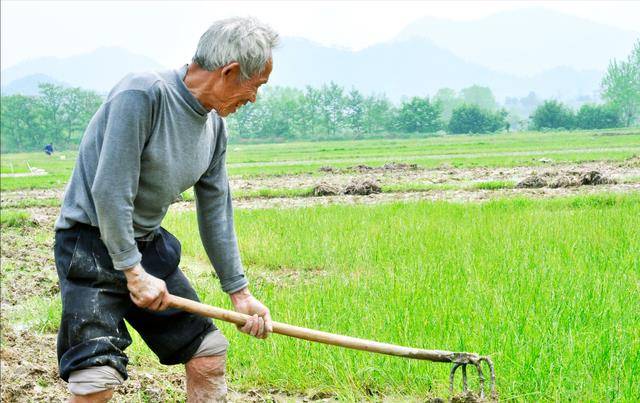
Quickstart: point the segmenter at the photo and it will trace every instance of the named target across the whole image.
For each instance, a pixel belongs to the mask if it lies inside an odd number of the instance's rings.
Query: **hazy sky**
[[[429,2],[407,1],[357,1],[347,2],[317,1],[205,2],[136,1],[82,2],[47,1],[43,2],[10,1],[2,0],[1,5],[1,65],[3,69],[23,60],[45,56],[63,57],[89,51],[102,46],[117,46],[151,57],[166,66],[177,66],[189,60],[199,37],[213,20],[234,15],[257,17],[269,23],[284,36],[301,36],[326,45],[358,49],[393,38],[404,26],[421,17],[430,16],[456,20],[477,19],[500,11],[530,7],[544,7],[609,25],[637,31],[640,18],[640,2],[630,1],[581,1],[553,2],[543,1]]]

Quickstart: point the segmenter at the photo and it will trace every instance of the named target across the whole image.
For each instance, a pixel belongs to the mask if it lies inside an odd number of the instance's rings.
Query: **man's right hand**
[[[167,309],[170,295],[163,280],[148,274],[140,264],[124,271],[127,281],[127,287],[130,292],[131,299],[139,307],[155,311],[161,311]]]

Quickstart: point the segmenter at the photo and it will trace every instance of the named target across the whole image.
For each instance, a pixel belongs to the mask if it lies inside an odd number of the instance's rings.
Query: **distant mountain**
[[[555,97],[561,100],[569,100],[579,96],[597,97],[602,71],[594,70],[578,70],[572,67],[555,67],[528,77],[500,72],[466,60],[428,39],[415,38],[380,44],[356,52],[323,46],[301,38],[283,38],[282,44],[274,53],[274,70],[269,84],[303,88],[308,85],[317,86],[334,81],[349,90],[353,87],[365,93],[384,93],[397,102],[403,96],[418,96],[433,95],[439,88],[448,87],[458,90],[474,84],[490,87],[500,102],[507,96],[522,97],[533,91],[541,98]],[[36,87],[34,75],[45,75],[51,79],[104,93],[110,90],[114,84],[129,72],[164,69],[164,67],[151,59],[119,48],[101,48],[93,52],[61,59],[49,57],[23,62],[2,71],[2,83],[6,88],[25,87],[27,82],[33,82],[32,88]]]
[[[602,71],[580,71],[566,67],[552,69],[531,77],[521,77],[495,71],[477,64],[468,62],[425,39],[418,38],[377,45],[355,52],[325,47],[300,38],[284,38],[281,47],[274,52],[274,70],[269,84],[302,87],[309,85],[315,86],[333,81],[347,88],[354,87],[367,93],[385,93],[393,99],[398,100],[403,96],[432,95],[440,88],[449,87],[457,90],[475,84],[489,86],[500,101],[507,96],[524,96],[534,90],[541,98],[553,97],[565,99],[581,95],[592,95],[598,91]]]
[[[640,38],[640,31],[629,31],[549,10],[538,8],[525,8],[516,10],[501,12],[475,21],[453,21],[429,17],[420,19],[406,27],[396,38],[399,42],[414,38],[428,39],[439,46],[447,49],[464,60],[506,73],[523,76],[541,73],[546,70],[560,66],[566,66],[578,69],[605,70],[611,58],[625,58],[631,51],[634,41]]]
[[[0,91],[2,95],[11,95],[18,94],[31,96],[38,95],[39,91],[39,85],[44,83],[65,86],[69,86],[69,85],[44,74],[33,74],[10,82],[7,86],[3,86]]]
[[[120,48],[111,47],[97,49],[93,52],[64,58],[46,57],[25,61],[4,70],[1,75],[3,87],[14,81],[35,74],[44,74],[57,80],[68,83],[71,85],[96,90],[103,93],[108,92],[115,83],[130,72],[164,69],[162,65],[145,56],[135,54]]]

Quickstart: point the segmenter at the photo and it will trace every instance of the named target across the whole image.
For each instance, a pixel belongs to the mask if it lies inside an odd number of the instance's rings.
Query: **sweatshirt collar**
[[[183,66],[175,71],[176,79],[176,85],[181,95],[197,113],[204,116],[208,114],[210,110],[204,107],[200,102],[188,89],[184,83],[184,79],[186,75],[188,68],[188,63]]]

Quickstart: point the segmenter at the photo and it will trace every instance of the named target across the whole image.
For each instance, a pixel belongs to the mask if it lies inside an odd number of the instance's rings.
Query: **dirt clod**
[[[577,176],[573,175],[562,175],[555,178],[552,182],[548,183],[550,188],[564,188],[580,186],[580,182]]]
[[[335,168],[330,166],[323,166],[318,169],[319,172],[332,173],[338,172],[338,169]]]
[[[386,171],[398,171],[413,170],[417,170],[419,165],[415,164],[400,163],[390,162],[392,163],[383,164],[382,169]]]
[[[347,170],[350,170],[360,172],[366,172],[370,171],[374,169],[373,167],[367,165],[359,164],[359,165],[348,167]]]
[[[332,184],[325,182],[320,182],[314,186],[313,191],[313,196],[327,196],[338,195],[341,193],[339,188]]]
[[[590,171],[582,175],[580,179],[580,185],[593,185],[614,184],[615,181],[602,175],[599,171]]]
[[[355,180],[350,183],[344,190],[344,194],[349,195],[368,195],[376,193],[381,193],[381,187],[375,179],[365,179],[363,180]]]
[[[526,178],[519,182],[516,186],[518,188],[541,188],[547,186],[547,181],[540,176],[534,174]]]

